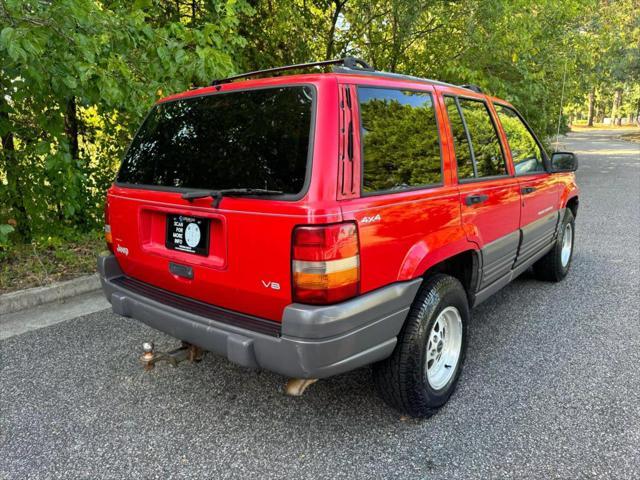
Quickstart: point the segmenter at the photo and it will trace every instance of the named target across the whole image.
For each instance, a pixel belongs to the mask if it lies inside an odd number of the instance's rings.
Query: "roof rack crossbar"
[[[460,85],[460,87],[473,91],[477,93],[484,93],[482,89],[482,88],[477,85],[473,84],[463,84],[465,85]]]
[[[375,71],[372,67],[362,60],[354,57],[347,56],[343,58],[337,59],[314,62],[290,65],[248,72],[221,79],[216,79],[211,82],[211,86],[215,86],[231,82],[239,79],[251,77],[262,74],[269,73],[273,73],[290,70],[302,69],[332,65],[343,65],[348,68],[355,70]]]

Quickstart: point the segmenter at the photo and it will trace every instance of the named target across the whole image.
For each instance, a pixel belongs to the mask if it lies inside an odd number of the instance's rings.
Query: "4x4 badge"
[[[380,214],[376,214],[375,216],[367,216],[363,217],[360,221],[360,223],[366,224],[381,221],[381,217]]]

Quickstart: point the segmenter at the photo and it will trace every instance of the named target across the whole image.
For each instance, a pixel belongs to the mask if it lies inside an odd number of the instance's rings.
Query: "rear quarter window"
[[[362,191],[368,193],[394,191],[442,184],[441,155],[437,121],[431,93],[405,90],[358,87],[361,122],[361,136],[363,160]]]

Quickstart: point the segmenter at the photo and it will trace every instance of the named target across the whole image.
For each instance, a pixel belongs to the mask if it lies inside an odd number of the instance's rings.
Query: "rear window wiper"
[[[211,190],[186,192],[182,194],[182,198],[191,202],[196,199],[210,197],[214,200],[212,204],[213,208],[218,208],[221,199],[225,196],[239,196],[246,195],[250,196],[255,195],[280,195],[285,193],[278,190],[274,190],[254,188],[238,188],[236,189],[231,189]]]

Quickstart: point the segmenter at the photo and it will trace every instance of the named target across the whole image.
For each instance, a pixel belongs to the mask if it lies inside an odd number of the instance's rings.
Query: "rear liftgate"
[[[359,292],[359,251],[356,225],[347,223],[328,226],[299,227],[294,237],[294,247],[301,255],[294,255],[293,266],[296,300],[308,303],[322,304],[333,303],[356,296]],[[201,362],[206,351],[194,345],[184,342],[179,348],[166,352],[156,352],[153,342],[144,342],[140,361],[146,371],[152,370],[157,362],[166,362],[175,367],[184,360],[193,363]],[[211,85],[216,86],[241,78],[245,78],[264,73],[272,73],[286,70],[331,65],[340,65],[350,70],[358,71],[375,71],[368,64],[357,58],[347,57],[342,59],[283,67],[256,72],[251,72],[233,77],[213,81]],[[349,128],[343,128],[342,157],[353,164],[353,143],[351,117],[350,112],[348,118],[342,117],[342,123],[349,121]],[[292,396],[299,396],[318,379],[292,379],[286,383],[285,394]],[[351,109],[351,91],[341,92],[342,97],[342,111]],[[346,239],[337,240],[333,234],[346,232]],[[107,242],[111,242],[110,228],[107,224],[105,231]],[[327,251],[339,252],[334,259]],[[348,180],[353,183],[353,171]],[[311,250],[312,255],[306,258]],[[109,218],[106,211],[104,217]],[[113,251],[111,243],[109,250]],[[301,239],[306,237],[306,242]]]

